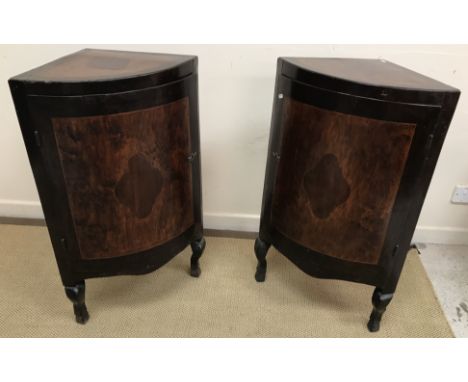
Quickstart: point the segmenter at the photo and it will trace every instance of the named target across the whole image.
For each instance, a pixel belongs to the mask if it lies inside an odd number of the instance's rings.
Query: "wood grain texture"
[[[52,81],[56,82],[97,81],[140,76],[151,73],[161,72],[172,68],[176,68],[188,61],[192,60],[195,56],[156,53],[134,52],[107,50],[85,49],[75,53],[65,56],[17,76],[20,79],[30,81]]]
[[[379,59],[345,58],[299,57],[283,57],[282,59],[288,64],[284,68],[284,74],[291,75],[293,72],[297,74],[299,70],[315,73],[323,77],[333,78],[348,81],[354,84],[358,83],[380,87],[408,89],[439,90],[454,90],[452,87],[428,77],[388,61]]]
[[[187,158],[190,152],[189,103],[187,97],[174,102],[142,110],[108,115],[73,118],[53,118],[52,122],[68,194],[69,204],[82,259],[94,259],[116,257],[147,250],[178,236],[194,224],[191,165]]]
[[[378,263],[390,216],[416,125],[415,124],[390,122],[350,115],[323,109],[285,97],[281,130],[282,142],[276,180],[273,193],[272,224],[285,236],[303,246],[327,255],[354,262],[373,264]]]

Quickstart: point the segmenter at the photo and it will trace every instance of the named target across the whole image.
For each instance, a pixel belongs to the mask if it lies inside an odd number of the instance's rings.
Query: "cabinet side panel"
[[[273,193],[272,224],[285,236],[303,246],[326,255],[357,263],[378,264],[388,224],[415,129],[415,124],[390,122],[350,115],[318,108],[286,97],[284,101],[282,128],[282,140],[276,180]]]
[[[84,259],[96,259],[122,256],[146,250],[168,241],[178,236],[194,224],[191,163],[186,159],[191,151],[190,143],[189,102],[186,97],[171,103],[136,111],[98,116],[53,118],[52,123],[59,153],[73,221],[80,250],[80,256]]]

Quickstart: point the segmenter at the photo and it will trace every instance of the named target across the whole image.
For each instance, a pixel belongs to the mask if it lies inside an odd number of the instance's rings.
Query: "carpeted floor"
[[[453,337],[451,331],[416,252],[410,251],[395,297],[384,315],[380,332],[372,334],[367,331],[366,324],[371,308],[372,287],[341,281],[315,279],[306,275],[272,248],[269,253],[267,279],[263,284],[256,283],[253,276],[256,264],[253,248],[253,240],[208,237],[206,250],[201,260],[202,274],[198,280],[187,275],[190,253],[187,249],[159,270],[143,276],[125,276],[87,280],[86,300],[91,319],[84,327],[75,323],[71,303],[65,298],[46,228],[14,225],[0,225],[0,337]]]

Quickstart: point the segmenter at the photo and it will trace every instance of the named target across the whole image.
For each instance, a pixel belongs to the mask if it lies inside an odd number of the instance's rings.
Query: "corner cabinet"
[[[369,331],[377,331],[384,311],[393,296],[436,163],[460,93],[456,89],[384,60],[317,58],[279,58],[278,64],[259,237],[254,245],[258,262],[256,281],[265,281],[267,251],[271,244],[301,269],[312,276],[347,280],[376,286],[372,299],[373,309],[368,325]]]
[[[85,278],[146,273],[159,268],[188,245],[192,246],[191,275],[196,277],[200,275],[199,259],[205,247],[202,224],[197,73],[197,57],[189,56],[85,49],[10,79],[10,86],[49,232],[66,294],[73,303],[77,322],[85,323],[89,317],[85,303]]]

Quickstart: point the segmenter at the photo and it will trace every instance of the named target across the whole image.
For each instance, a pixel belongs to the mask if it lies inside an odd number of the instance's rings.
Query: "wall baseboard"
[[[255,214],[248,214],[226,213],[203,213],[203,221],[204,227],[208,229],[223,230],[239,231],[246,232],[258,232],[260,220],[260,216]]]
[[[39,201],[10,200],[4,199],[0,199],[0,216],[3,217],[21,218],[34,219],[44,219],[44,217],[41,205]]]
[[[468,245],[468,229],[459,227],[450,227],[428,226],[417,226],[415,232],[413,236],[413,243],[429,243],[438,244],[461,245]]]
[[[242,232],[251,234],[258,232],[260,219],[259,215],[253,214],[223,213],[212,213],[208,212],[204,214],[204,227],[208,230]],[[0,199],[0,218],[0,223],[7,223],[16,224],[19,220],[23,225],[29,219],[32,225],[37,225],[39,221],[44,219],[40,202],[36,201],[32,201],[10,200]],[[468,245],[468,228],[456,227],[422,226],[417,226],[413,238],[413,243],[428,243],[458,245]]]

